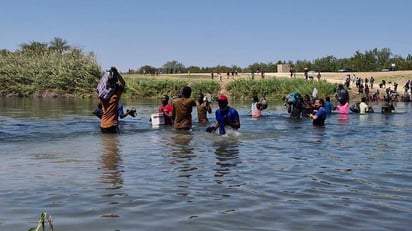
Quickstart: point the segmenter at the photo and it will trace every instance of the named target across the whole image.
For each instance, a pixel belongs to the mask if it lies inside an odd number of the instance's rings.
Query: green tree
[[[337,70],[337,58],[333,56],[327,56],[319,59],[315,59],[313,64],[314,68],[324,72],[331,72]]]
[[[169,61],[165,64],[162,67],[163,71],[167,73],[168,74],[182,73],[186,72],[186,70],[185,66],[181,63],[177,61],[173,60],[175,61]]]
[[[56,37],[51,41],[50,42],[49,49],[58,53],[59,54],[63,54],[63,52],[67,51],[71,48],[68,44],[67,41],[61,38]]]
[[[201,73],[201,69],[199,67],[195,66],[190,66],[187,68],[187,72],[188,71],[191,73]]]
[[[298,60],[296,61],[295,70],[298,72],[303,72],[304,70],[304,68],[308,68],[309,70],[312,69],[312,63],[310,61],[306,60]]]
[[[49,52],[48,46],[46,43],[42,43],[33,41],[32,42],[28,44],[26,43],[20,44],[21,52],[26,54],[29,55],[43,55]]]
[[[365,65],[364,60],[364,54],[359,51],[356,51],[354,55],[351,59],[351,61],[355,70],[358,71],[363,71],[365,70],[364,65]]]
[[[373,52],[375,55],[378,67],[381,68],[387,67],[388,64],[389,66],[390,60],[390,56],[391,58],[392,54],[389,48],[383,48],[383,49],[379,51],[375,48],[373,51]]]
[[[155,67],[149,65],[145,65],[141,67],[140,67],[138,71],[139,73],[144,74],[154,74],[156,73],[158,69]]]
[[[365,55],[364,53],[362,62],[363,64],[363,70],[361,71],[375,71],[379,69],[379,65],[377,63],[377,57],[375,53],[375,51],[365,51]]]

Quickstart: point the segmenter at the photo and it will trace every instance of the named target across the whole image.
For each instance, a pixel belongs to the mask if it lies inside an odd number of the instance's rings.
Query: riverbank
[[[355,74],[355,76],[359,77],[364,80],[367,78],[369,79],[373,76],[375,80],[373,89],[370,89],[370,94],[374,94],[378,89],[380,93],[384,93],[387,87],[394,91],[394,83],[398,84],[397,92],[403,96],[404,91],[404,87],[407,81],[412,79],[412,70],[407,71],[380,72],[343,72],[345,73],[329,72],[321,73],[321,79],[325,80],[331,83],[344,83],[349,74],[352,78]],[[359,99],[362,95],[357,93],[358,91],[353,82],[351,82],[350,91],[351,99]],[[290,78],[290,73],[275,73],[271,76],[276,77],[286,77]],[[379,88],[379,84],[385,79],[386,86],[382,88]],[[297,73],[296,78],[304,78],[303,73]],[[315,75],[312,77],[316,78],[316,73],[312,73]]]
[[[369,91],[373,94],[378,88],[381,93],[388,88],[394,89],[394,82],[398,83],[398,92],[402,95],[404,91],[403,87],[408,80],[412,80],[412,70],[407,71],[381,72],[346,72],[342,73],[334,72],[321,72],[321,80],[324,80],[330,83],[343,83],[347,77],[348,73],[351,77],[354,75],[363,79],[373,76],[375,80],[374,88]],[[125,75],[126,78],[144,78],[162,80],[160,79],[169,80],[183,80],[189,83],[189,84],[194,82],[211,80],[211,75],[208,73],[191,73],[189,74],[166,74],[153,76],[147,75]],[[221,81],[215,72],[213,81],[220,84],[220,93],[230,95],[226,86],[232,81],[240,79],[251,80],[252,78],[251,73],[240,73],[236,76],[222,74]],[[265,73],[265,79],[282,78],[290,78],[290,73]],[[358,100],[361,96],[352,82],[350,91],[351,99]],[[383,79],[387,83],[385,88],[379,88],[379,84]],[[257,81],[262,80],[262,78],[260,74],[256,74],[253,79]],[[296,74],[295,78],[300,79],[304,78],[303,72]],[[317,73],[313,72],[314,73],[309,72],[309,76],[313,76],[315,82]]]

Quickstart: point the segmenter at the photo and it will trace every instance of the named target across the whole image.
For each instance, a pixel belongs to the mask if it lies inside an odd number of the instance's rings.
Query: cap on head
[[[218,101],[226,101],[227,103],[228,99],[227,96],[223,95],[220,95],[217,100]]]

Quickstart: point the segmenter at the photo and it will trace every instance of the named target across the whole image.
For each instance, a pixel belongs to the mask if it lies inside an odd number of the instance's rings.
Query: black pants
[[[104,133],[118,133],[118,127],[116,126],[110,126],[112,127],[104,128],[101,127],[101,132]]]

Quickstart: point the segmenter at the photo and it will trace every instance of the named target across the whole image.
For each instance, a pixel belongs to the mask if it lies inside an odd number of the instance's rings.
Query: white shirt
[[[368,109],[368,105],[364,102],[362,102],[359,104],[360,114],[365,114]]]

